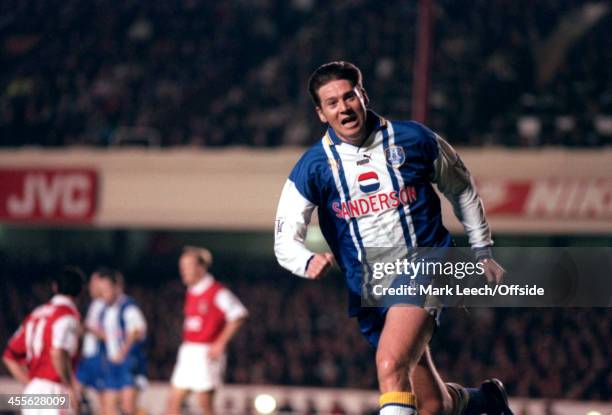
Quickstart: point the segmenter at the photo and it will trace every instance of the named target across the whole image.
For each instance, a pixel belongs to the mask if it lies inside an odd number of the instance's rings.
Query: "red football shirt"
[[[26,318],[10,340],[4,352],[4,357],[25,363],[28,368],[30,379],[41,378],[61,383],[61,379],[53,366],[51,358],[51,348],[67,350],[73,360],[73,367],[76,362],[79,334],[80,315],[74,304],[68,297],[61,295],[55,295],[49,303],[39,306]]]
[[[202,280],[187,290],[184,309],[185,318],[183,328],[183,341],[197,343],[211,343],[215,341],[227,323],[246,316],[248,312],[242,304],[230,291],[221,284],[215,281],[211,274],[206,274]]]

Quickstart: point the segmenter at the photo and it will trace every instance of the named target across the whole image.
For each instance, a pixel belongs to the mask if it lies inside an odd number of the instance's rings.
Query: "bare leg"
[[[381,335],[376,355],[376,362],[379,384],[381,393],[400,391],[412,391],[410,376],[425,350],[433,332],[433,318],[422,308],[410,306],[396,306],[389,309]]]
[[[177,415],[181,414],[181,411],[184,400],[188,397],[189,391],[185,389],[180,389],[172,386],[169,396],[167,406],[166,415]]]
[[[136,413],[137,407],[138,390],[134,387],[127,387],[121,390],[121,410],[124,415],[133,415]]]
[[[119,415],[120,413],[118,406],[119,406],[119,392],[112,390],[105,390],[102,394],[101,400],[102,402],[102,413],[105,415]]]
[[[99,390],[96,390],[92,388],[83,388],[82,393],[81,391],[81,396],[85,396],[89,401],[90,407],[95,413],[99,413],[103,414],[105,413],[104,409],[104,405],[102,397],[103,392]]]
[[[213,405],[214,397],[214,390],[210,390],[212,391],[200,392],[197,395],[199,404],[202,410],[203,415],[214,415]]]
[[[437,371],[433,363],[430,352],[429,347],[426,347],[425,351],[412,373],[412,385],[417,398],[418,415],[449,415],[453,413],[453,401],[445,385]]]

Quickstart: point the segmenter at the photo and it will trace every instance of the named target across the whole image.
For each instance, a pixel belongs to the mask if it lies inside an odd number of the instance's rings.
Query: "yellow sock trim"
[[[400,391],[396,392],[389,392],[385,393],[380,396],[380,405],[381,407],[385,405],[392,404],[410,405],[415,406],[416,404],[416,396],[411,392],[403,392]]]

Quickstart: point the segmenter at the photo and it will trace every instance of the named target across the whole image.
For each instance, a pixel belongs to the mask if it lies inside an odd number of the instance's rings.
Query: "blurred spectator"
[[[292,413],[294,409],[293,408],[289,399],[285,399],[281,405],[279,406],[278,411],[282,414],[288,414]]]
[[[556,415],[557,413],[554,408],[555,403],[551,400],[546,400],[544,405],[545,405],[544,411],[545,415]]]
[[[317,408],[314,401],[311,399],[310,398],[307,402],[307,407],[305,411],[304,412],[305,415],[317,415],[319,412],[318,413]]]
[[[376,374],[372,364],[373,351],[352,325],[357,324],[346,316],[346,301],[339,276],[331,274],[325,281],[313,282],[296,278],[281,270],[273,260],[241,260],[220,254],[213,269],[243,301],[251,313],[251,319],[237,335],[230,347],[226,382],[233,383],[273,384],[373,389],[377,387]],[[612,342],[611,312],[609,308],[577,309],[510,309],[473,309],[470,314],[458,309],[448,309],[443,312],[440,327],[433,338],[436,361],[443,377],[472,385],[495,374],[503,379],[511,396],[558,399],[583,399],[609,401],[612,397],[612,364],[609,358],[609,346]],[[131,267],[122,265],[130,279],[127,283],[128,290],[141,307],[149,326],[150,339],[148,343],[149,373],[151,379],[168,381],[172,372],[176,351],[181,341],[182,305],[184,289],[176,277],[176,252],[156,254]],[[49,288],[41,279],[54,264],[49,258],[14,260],[0,257],[0,345],[5,344],[21,319],[38,303],[49,298]],[[91,258],[82,266],[93,269],[95,265],[109,260]],[[6,375],[5,369],[0,367],[0,375]]]
[[[379,2],[371,0],[328,3],[317,0],[273,0],[212,2],[193,0],[160,3],[139,0],[117,4],[108,0],[49,2],[8,0],[0,8],[4,17],[0,33],[3,66],[0,75],[4,89],[0,91],[0,146],[40,145],[44,146],[128,144],[206,146],[247,145],[255,146],[304,145],[316,140],[322,130],[304,91],[308,75],[319,65],[329,60],[352,60],[365,71],[369,95],[383,114],[402,119],[410,117],[410,86],[418,2]],[[612,90],[609,80],[612,57],[607,28],[611,26],[610,3],[578,0],[521,1],[479,0],[470,3],[439,0],[435,12],[430,125],[456,144],[600,146],[611,143]],[[559,130],[554,129],[559,116],[566,117]],[[527,127],[520,119],[530,116]],[[561,30],[569,24],[573,30]]]
[[[342,405],[337,401],[332,402],[332,406],[329,412],[330,414],[331,415],[346,415],[346,412]]]

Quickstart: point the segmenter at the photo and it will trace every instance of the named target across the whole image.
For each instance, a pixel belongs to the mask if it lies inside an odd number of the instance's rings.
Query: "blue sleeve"
[[[317,171],[321,163],[321,158],[317,151],[313,148],[312,148],[304,154],[296,164],[289,175],[289,179],[295,184],[296,188],[302,196],[315,205],[320,205],[320,193],[318,189]]]
[[[437,140],[437,135],[431,130],[427,127],[421,124],[416,123],[420,133],[421,139],[421,154],[424,159],[432,163],[433,168],[433,163],[437,158],[439,154],[439,150]]]

